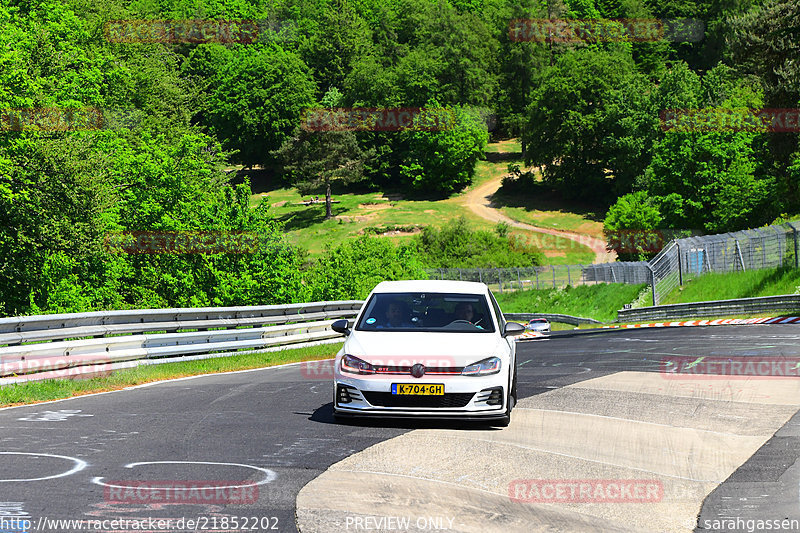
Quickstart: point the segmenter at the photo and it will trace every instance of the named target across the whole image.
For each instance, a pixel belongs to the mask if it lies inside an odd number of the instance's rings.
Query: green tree
[[[304,110],[314,105],[316,85],[309,73],[309,69],[295,53],[283,49],[276,44],[262,45],[252,45],[238,50],[214,84],[215,89],[209,98],[206,112],[212,132],[221,140],[226,150],[235,151],[234,160],[248,165],[273,163],[270,153],[280,147],[300,123],[300,119]]]
[[[399,165],[401,179],[417,191],[447,195],[462,189],[471,183],[477,161],[482,157],[488,138],[488,133],[485,125],[480,118],[473,113],[458,107],[440,108],[435,102],[431,102],[426,108],[432,111],[421,113],[418,120],[419,128],[400,133],[400,139],[406,146]],[[436,115],[440,124],[446,127],[441,131],[424,131],[423,128],[430,115]]]
[[[731,53],[738,72],[757,76],[763,86],[766,106],[772,108],[795,107],[800,99],[800,63],[797,59],[800,52],[800,4],[793,0],[767,0],[757,3],[752,9],[738,16],[731,16]],[[792,155],[798,148],[798,135],[778,134],[769,137],[769,146],[776,165],[776,174],[781,177],[779,184],[781,197],[785,199],[785,209],[792,210],[800,208],[800,186],[790,179],[787,169],[792,163]]]
[[[322,11],[317,29],[311,37],[302,44],[301,51],[306,64],[314,70],[314,77],[318,84],[319,90],[323,92],[333,87],[342,87],[346,76],[351,71],[356,60],[372,54],[372,42],[370,29],[349,0],[333,0]]]
[[[528,148],[525,155],[526,163],[543,167],[543,177],[569,197],[609,199],[614,189],[614,179],[621,179],[625,184],[642,171],[647,162],[646,140],[654,126],[652,117],[648,117],[647,83],[636,70],[630,55],[587,49],[566,53],[559,57],[555,65],[543,70],[528,110],[528,121],[522,137]],[[643,136],[645,142],[637,142],[637,137]]]
[[[651,195],[665,197],[660,213],[673,224],[682,223],[683,228],[711,232],[733,231],[768,222],[777,215],[771,200],[774,196],[774,178],[760,168],[764,155],[762,134],[756,131],[697,128],[693,131],[669,131],[653,146],[653,158],[641,183]],[[715,91],[730,92],[730,97],[719,102],[719,108],[741,110],[761,107],[761,96],[740,83],[722,90],[719,82],[721,71],[709,78],[710,85],[705,92],[712,95]],[[715,108],[707,108],[710,113]]]
[[[348,184],[363,179],[364,175],[363,171],[364,163],[373,156],[372,152],[366,152],[361,149],[353,132],[349,131],[335,131],[311,132],[298,128],[275,153],[283,163],[284,169],[289,175],[292,182],[301,194],[307,194],[323,188],[325,190],[326,220],[333,217],[331,205],[331,187],[333,183]]]
[[[656,204],[645,190],[620,196],[614,205],[609,208],[604,223],[604,231],[607,241],[607,250],[617,252],[618,260],[625,261],[637,261],[649,259],[653,254],[649,243],[656,230],[660,229],[662,218]]]

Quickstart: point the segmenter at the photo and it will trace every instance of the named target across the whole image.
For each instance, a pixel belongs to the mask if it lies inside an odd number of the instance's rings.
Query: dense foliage
[[[248,207],[249,186],[227,170],[234,163],[263,166],[266,171],[314,187],[359,178],[368,186],[399,189],[406,194],[445,197],[469,185],[489,136],[484,118],[491,116],[496,136],[521,136],[527,162],[540,166],[548,187],[612,208],[606,221],[613,230],[646,225],[717,232],[764,224],[782,213],[800,212],[800,155],[797,132],[741,131],[664,131],[658,118],[661,111],[679,108],[796,108],[800,103],[800,5],[794,0],[625,0],[320,0],[312,2],[293,0],[175,0],[171,2],[107,0],[0,0],[0,314],[12,314],[142,306],[251,304],[358,295],[372,282],[372,269],[360,280],[347,278],[368,263],[388,277],[418,274],[414,252],[430,265],[465,266],[485,260],[495,266],[531,262],[531,254],[498,235],[469,233],[462,227],[425,231],[418,246],[395,251],[364,240],[330,252],[310,267],[301,252],[288,245],[267,207]],[[694,18],[705,23],[705,37],[695,42],[605,40],[566,42],[517,42],[509,34],[509,19],[544,18]],[[304,109],[332,105],[347,107],[441,107],[454,118],[450,128],[349,132],[297,146],[303,158],[283,157],[298,136]],[[108,234],[129,231],[232,231],[258,235],[256,252],[204,254],[125,254],[108,248]],[[259,30],[250,41],[197,43],[185,39],[137,42],[136,34],[118,42],[109,37],[108,21],[198,19],[251,21]],[[19,127],[19,109],[100,110],[99,130],[54,131],[42,122]],[[336,167],[332,154],[341,155],[346,172]],[[396,271],[389,260],[411,266]]]
[[[508,226],[499,224],[494,232],[471,229],[465,218],[462,217],[441,228],[432,226],[425,227],[416,240],[425,264],[435,268],[501,268],[523,266],[535,266],[543,263],[542,258],[536,249],[526,244],[508,232]]]

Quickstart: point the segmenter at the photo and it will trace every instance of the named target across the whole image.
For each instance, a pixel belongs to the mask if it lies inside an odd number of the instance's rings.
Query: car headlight
[[[501,360],[497,357],[491,357],[466,366],[462,371],[462,375],[481,376],[499,373],[501,368]]]
[[[359,374],[374,374],[375,372],[371,364],[356,357],[349,355],[344,355],[341,360],[341,370],[344,372]]]

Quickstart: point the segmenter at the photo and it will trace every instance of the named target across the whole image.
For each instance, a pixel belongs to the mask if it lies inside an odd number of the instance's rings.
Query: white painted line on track
[[[237,463],[194,461],[155,461],[151,462],[141,462],[126,464],[124,468],[132,468],[142,465],[169,464],[197,464],[206,465],[229,466],[248,468],[264,473],[265,478],[255,483],[250,483],[241,485],[213,486],[214,490],[246,488],[258,485],[263,485],[272,482],[277,478],[277,474],[272,470],[251,465]],[[114,485],[103,482],[103,477],[92,477],[92,483],[106,487],[124,489],[131,489],[136,490],[137,487],[133,487],[126,485]],[[171,490],[197,490],[199,487],[193,486],[191,487],[172,487]]]
[[[0,451],[0,455],[12,455],[41,456],[63,459],[74,462],[75,466],[71,469],[65,472],[55,475],[36,478],[20,479],[0,479],[0,483],[5,482],[21,482],[38,481],[52,479],[69,476],[82,470],[88,466],[88,463],[80,459],[68,456],[43,453],[22,452]]]

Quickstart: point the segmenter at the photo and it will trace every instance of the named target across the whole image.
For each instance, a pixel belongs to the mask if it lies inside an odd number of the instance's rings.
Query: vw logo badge
[[[416,378],[421,378],[425,373],[425,366],[421,364],[417,364],[413,365],[411,369],[411,375]]]

